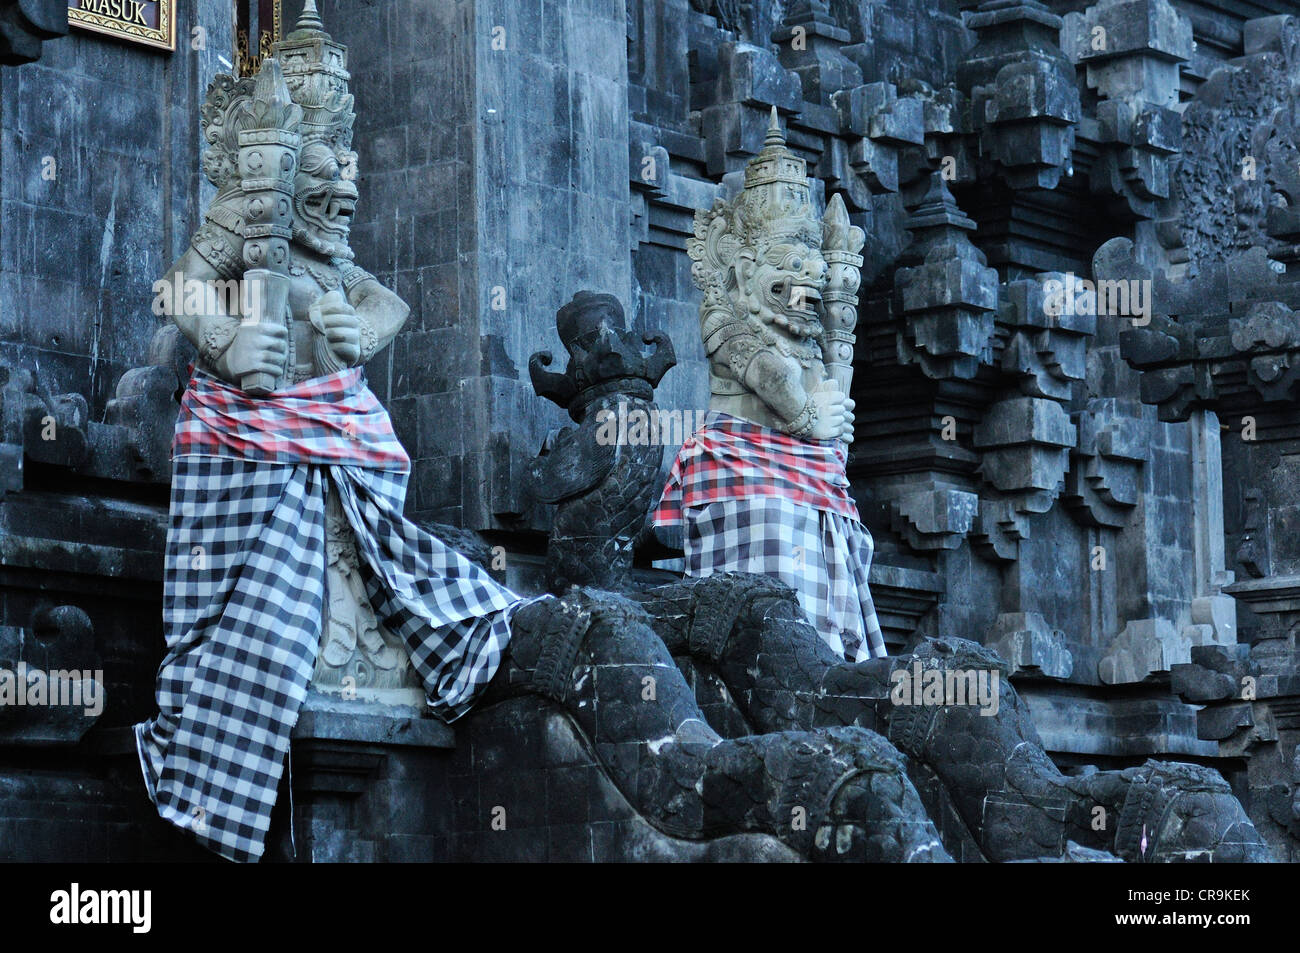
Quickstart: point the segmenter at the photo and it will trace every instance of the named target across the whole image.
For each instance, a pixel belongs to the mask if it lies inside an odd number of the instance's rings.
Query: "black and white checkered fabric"
[[[775,576],[796,590],[800,604],[826,643],[849,662],[887,655],[867,579],[875,545],[867,529],[858,521],[781,497],[769,496],[717,501],[684,508],[684,546],[686,575],[703,576],[717,572],[736,571]]]
[[[308,690],[320,642],[326,594],[325,493],[336,492],[358,541],[368,594],[380,618],[405,641],[435,711],[449,721],[463,714],[497,669],[508,640],[509,615],[520,600],[478,566],[402,517],[406,472],[349,465],[279,464],[225,456],[183,455],[175,458],[165,583],[164,619],[167,649],[156,686],[159,715],[135,728],[145,780],[162,817],[188,830],[207,847],[234,861],[260,858],[289,747],[290,734]]]

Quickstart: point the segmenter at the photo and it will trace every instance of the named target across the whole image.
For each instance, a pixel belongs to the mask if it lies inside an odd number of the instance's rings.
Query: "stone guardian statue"
[[[171,515],[165,567],[164,622],[167,650],[157,677],[158,714],[135,728],[145,785],[161,816],[230,860],[254,860],[261,856],[294,725],[309,688],[361,700],[414,703],[449,721],[465,713],[500,666],[517,597],[469,560],[402,516],[410,462],[384,409],[365,383],[363,365],[393,338],[409,314],[406,304],[354,262],[347,236],[358,196],[346,49],[326,35],[313,0],[309,0],[295,30],[276,46],[255,78],[216,77],[203,104],[204,172],[219,190],[189,248],[165,278],[198,293],[172,296],[171,319],[199,351],[174,436]]]
[[[885,646],[867,581],[874,546],[849,493],[845,466],[853,432],[853,402],[848,396],[863,232],[850,224],[838,195],[820,221],[814,208],[804,160],[788,150],[774,109],[763,149],[746,167],[741,194],[696,214],[693,237],[687,244],[693,279],[703,294],[700,310],[701,331],[710,365],[710,411],[703,426],[683,444],[652,521],[666,537],[680,531],[688,576],[734,571],[769,575],[791,586],[822,638],[836,653],[852,662],[885,655]]]

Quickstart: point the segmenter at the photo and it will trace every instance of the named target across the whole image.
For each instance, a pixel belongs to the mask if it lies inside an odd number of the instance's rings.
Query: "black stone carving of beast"
[[[672,352],[661,335],[649,357],[625,329],[621,306],[610,296],[581,292],[556,317],[571,360],[564,374],[546,372],[552,356],[537,354],[529,366],[537,393],[565,406],[579,426],[566,429],[534,469],[534,497],[558,504],[548,551],[549,587],[559,598],[528,605],[515,614],[510,648],[482,703],[537,693],[555,702],[585,738],[610,779],[649,823],[669,836],[705,842],[732,835],[760,835],[772,847],[754,856],[847,861],[944,862],[958,860],[1149,861],[1270,861],[1266,845],[1218,772],[1203,767],[1150,761],[1140,767],[1067,778],[1049,758],[1000,658],[976,642],[953,638],[928,640],[912,654],[848,664],[831,650],[810,626],[791,589],[768,577],[730,572],[646,589],[628,579],[633,546],[658,491],[660,447],[611,444],[597,437],[602,411],[653,409],[653,388],[672,363]],[[970,705],[895,706],[892,674],[918,665],[930,671],[1000,670],[1002,690],[995,716]],[[706,716],[684,670],[715,699]]]

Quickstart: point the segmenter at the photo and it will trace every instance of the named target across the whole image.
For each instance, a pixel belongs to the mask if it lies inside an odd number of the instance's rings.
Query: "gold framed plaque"
[[[176,0],[68,0],[68,18],[70,24],[84,29],[109,35],[135,43],[168,50],[175,50]]]

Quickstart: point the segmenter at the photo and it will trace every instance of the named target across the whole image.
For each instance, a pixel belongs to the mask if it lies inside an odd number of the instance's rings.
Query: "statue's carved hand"
[[[361,356],[361,318],[342,292],[334,290],[321,297],[312,308],[312,324],[325,339],[336,358],[346,367],[357,365]]]
[[[288,350],[288,331],[284,322],[266,322],[241,324],[232,343],[221,359],[228,380],[238,383],[247,375],[266,374],[278,377],[284,373]]]
[[[816,411],[816,417],[810,437],[819,440],[828,440],[842,438],[852,441],[853,412],[854,402],[843,393],[836,381],[827,379],[811,395]]]

